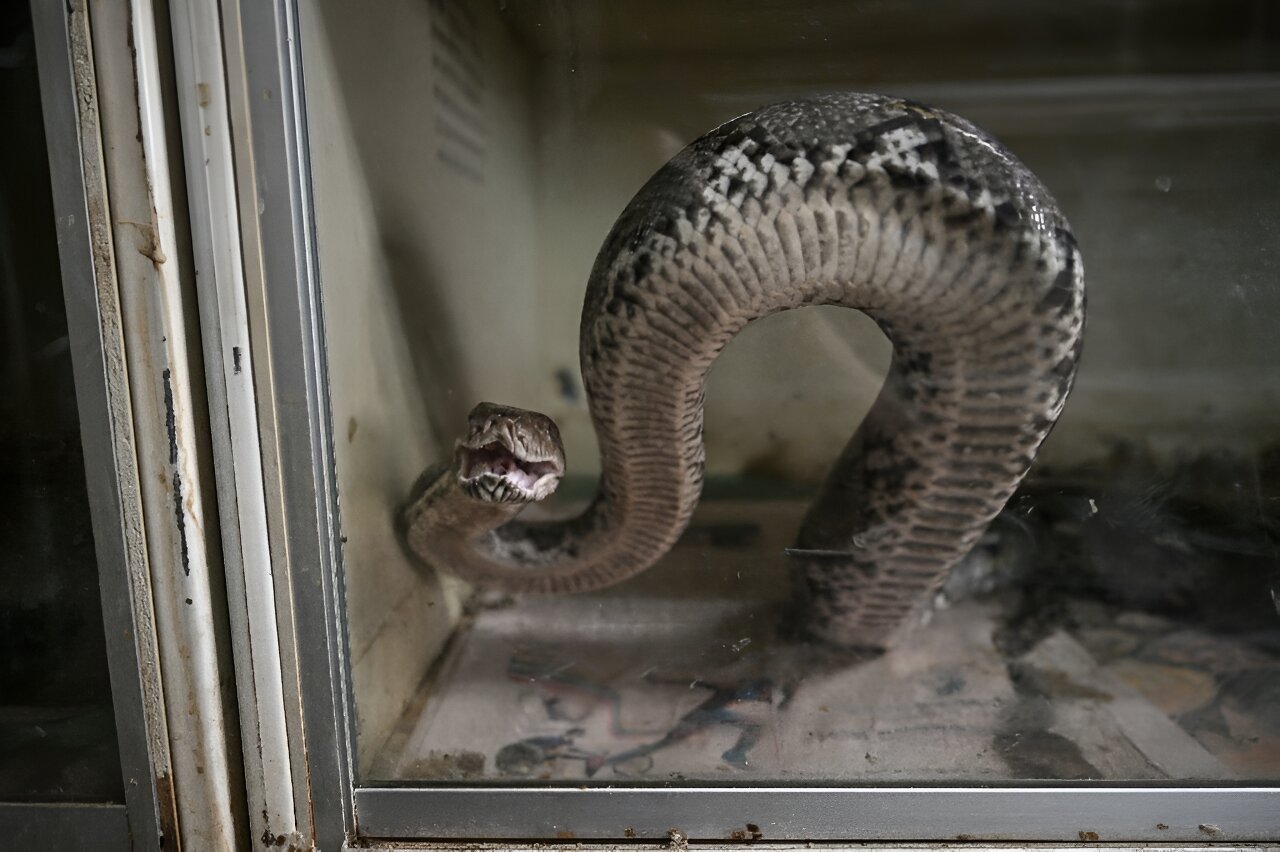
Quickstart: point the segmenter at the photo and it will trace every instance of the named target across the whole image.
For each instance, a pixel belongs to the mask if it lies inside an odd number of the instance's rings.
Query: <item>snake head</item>
[[[555,491],[565,470],[565,456],[558,428],[552,419],[543,414],[486,402],[478,405],[469,413],[467,435],[455,444],[455,470],[460,486],[467,495],[478,501],[494,503],[525,503],[543,500]]]

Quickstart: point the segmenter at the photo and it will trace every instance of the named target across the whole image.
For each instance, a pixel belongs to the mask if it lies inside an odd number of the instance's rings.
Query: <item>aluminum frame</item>
[[[130,815],[127,806],[107,804],[50,804],[0,803],[0,837],[4,838],[6,848],[76,850],[82,849],[97,852],[115,852],[135,849],[130,837]],[[147,846],[140,838],[139,846]]]
[[[264,483],[244,271],[220,15],[216,0],[171,0],[172,33],[197,289],[199,300],[215,474],[239,708],[250,836],[264,845],[297,848],[301,842],[294,786],[306,783],[292,757],[290,719],[299,715],[295,673],[290,679],[283,666]]]
[[[965,842],[962,846],[912,841],[870,845],[855,841],[824,841],[801,844],[752,843],[756,849],[778,850],[801,849],[822,852],[936,852],[940,849],[962,848],[966,852],[1065,852],[1069,850],[1100,849],[1109,852],[1255,852],[1271,848],[1250,844],[1199,843],[1195,844],[1125,844],[1082,842],[1062,844],[990,843]],[[588,845],[570,841],[559,844],[495,842],[468,842],[464,848],[469,852],[546,852],[550,850],[602,852],[669,852],[683,848],[676,839],[670,838],[662,841],[625,840],[614,842],[592,842]],[[388,852],[395,850],[422,852],[458,852],[457,841],[388,841],[374,840],[348,849],[366,852]],[[697,843],[696,852],[742,852],[746,844],[739,839],[717,842]]]
[[[298,679],[301,700],[311,842],[323,849],[337,849],[356,832],[351,782],[354,776],[344,597],[338,568],[340,549],[322,309],[316,262],[296,5],[287,0],[222,0],[222,19],[228,75],[228,93],[246,248],[246,285],[254,347],[260,367],[258,385],[260,430],[264,436],[264,478],[267,491],[279,499],[268,504],[270,521],[287,544],[287,552],[277,553],[276,574],[289,577]],[[245,201],[252,201],[256,216],[244,215]]]
[[[272,365],[278,385],[275,400],[282,463],[279,472],[288,522],[307,733],[318,843],[328,849],[345,834],[350,843],[381,837],[380,848],[396,848],[394,840],[469,839],[670,839],[673,828],[690,840],[721,840],[752,823],[768,841],[868,840],[969,841],[1247,842],[1280,839],[1280,788],[1063,786],[939,787],[690,787],[671,788],[353,787],[353,712],[346,655],[343,589],[319,272],[315,255],[297,6],[294,0],[242,4],[229,0],[223,10],[234,6],[251,90],[267,96],[249,98],[253,152],[259,172],[274,175],[274,181],[257,178]]]
[[[581,840],[668,839],[674,830],[692,841],[754,837],[772,841],[993,841],[1056,842],[1090,840],[1145,842],[1265,841],[1280,838],[1280,790],[1259,788],[1015,787],[737,787],[605,788],[360,788],[355,792],[361,832],[367,836],[435,839],[570,838]]]
[[[115,284],[121,304],[125,366],[131,402],[140,499],[164,695],[173,784],[178,792],[176,831],[184,848],[232,848],[247,832],[226,609],[226,594],[213,493],[212,461],[208,449],[207,406],[198,341],[193,271],[178,222],[184,220],[185,182],[172,166],[176,152],[172,102],[172,60],[156,32],[167,30],[167,5],[146,0],[88,5],[103,140],[110,227],[115,250]]]
[[[42,106],[48,146],[61,271],[102,604],[111,687],[125,794],[125,806],[0,805],[0,835],[18,843],[27,836],[56,846],[62,837],[69,848],[88,837],[103,848],[133,848],[160,849],[165,835],[175,835],[177,820],[148,563],[144,537],[131,403],[124,358],[123,320],[117,292],[90,33],[85,2],[32,2]]]

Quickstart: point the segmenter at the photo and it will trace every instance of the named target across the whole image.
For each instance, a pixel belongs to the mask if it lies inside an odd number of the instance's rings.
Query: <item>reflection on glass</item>
[[[389,780],[778,783],[787,781],[1248,780],[1280,778],[1280,618],[1275,601],[1280,551],[1280,391],[1271,321],[1280,311],[1271,223],[1280,220],[1280,176],[1269,162],[1280,141],[1280,88],[1252,72],[1278,70],[1274,36],[1212,4],[1148,1],[1109,13],[1034,9],[1010,2],[942,14],[919,3],[799,7],[782,14],[773,4],[512,4],[500,10],[415,2],[373,16],[330,1],[303,15],[312,162],[327,325],[361,776]],[[599,470],[578,367],[578,323],[587,273],[614,218],[653,171],[704,130],[767,102],[828,90],[888,91],[949,109],[989,129],[1037,173],[1071,219],[1086,263],[1090,300],[1084,362],[1068,409],[1024,486],[939,593],[921,607],[889,654],[860,664],[789,636],[793,568],[784,552],[823,473],[875,396],[889,359],[887,343],[865,316],[837,309],[794,310],[750,327],[730,344],[707,385],[708,484],[691,527],[671,553],[642,577],[594,594],[499,601],[407,561],[390,520],[423,469],[448,459],[472,406],[483,399],[548,413],[560,424],[570,474],[553,500],[525,515],[573,515],[591,498]]]
[[[0,135],[0,368],[4,389],[0,397],[0,567],[0,801],[123,801],[123,792],[109,684],[102,617],[57,252],[49,177],[28,6],[10,3],[0,14],[0,109],[5,132]]]

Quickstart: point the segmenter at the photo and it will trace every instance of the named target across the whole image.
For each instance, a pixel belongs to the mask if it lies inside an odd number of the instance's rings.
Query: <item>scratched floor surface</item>
[[[1280,630],[1235,634],[1100,600],[1070,588],[1047,606],[1038,599],[1053,576],[1036,577],[1035,560],[981,549],[943,595],[909,624],[892,654],[856,666],[778,637],[788,593],[787,560],[782,551],[803,507],[799,502],[710,502],[701,509],[688,536],[660,565],[628,584],[594,595],[533,599],[476,612],[373,765],[375,780],[486,781],[532,780],[614,783],[630,780],[736,782],[995,782],[1002,779],[1217,780],[1280,778]]]

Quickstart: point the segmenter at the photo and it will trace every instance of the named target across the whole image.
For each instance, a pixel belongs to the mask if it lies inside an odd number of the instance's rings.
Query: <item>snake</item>
[[[565,473],[564,450],[555,422],[544,414],[487,402],[474,408],[451,458],[421,475],[397,515],[403,542],[420,562],[484,588],[512,594],[585,592],[619,583],[655,564],[689,525],[705,477],[704,386],[710,366],[729,340],[753,320],[793,308],[833,304],[858,310],[872,318],[893,345],[890,366],[875,401],[835,459],[799,525],[791,555],[802,635],[829,646],[878,653],[891,646],[903,623],[934,593],[1010,499],[1062,411],[1077,372],[1085,318],[1084,269],[1073,233],[1057,203],[1033,173],[993,138],[963,118],[907,99],[874,94],[832,93],[768,105],[721,125],[685,147],[644,184],[614,223],[592,267],[584,300],[579,345],[582,381],[600,448],[602,470],[595,497],[579,515],[561,520],[521,521],[520,510],[551,495]]]

